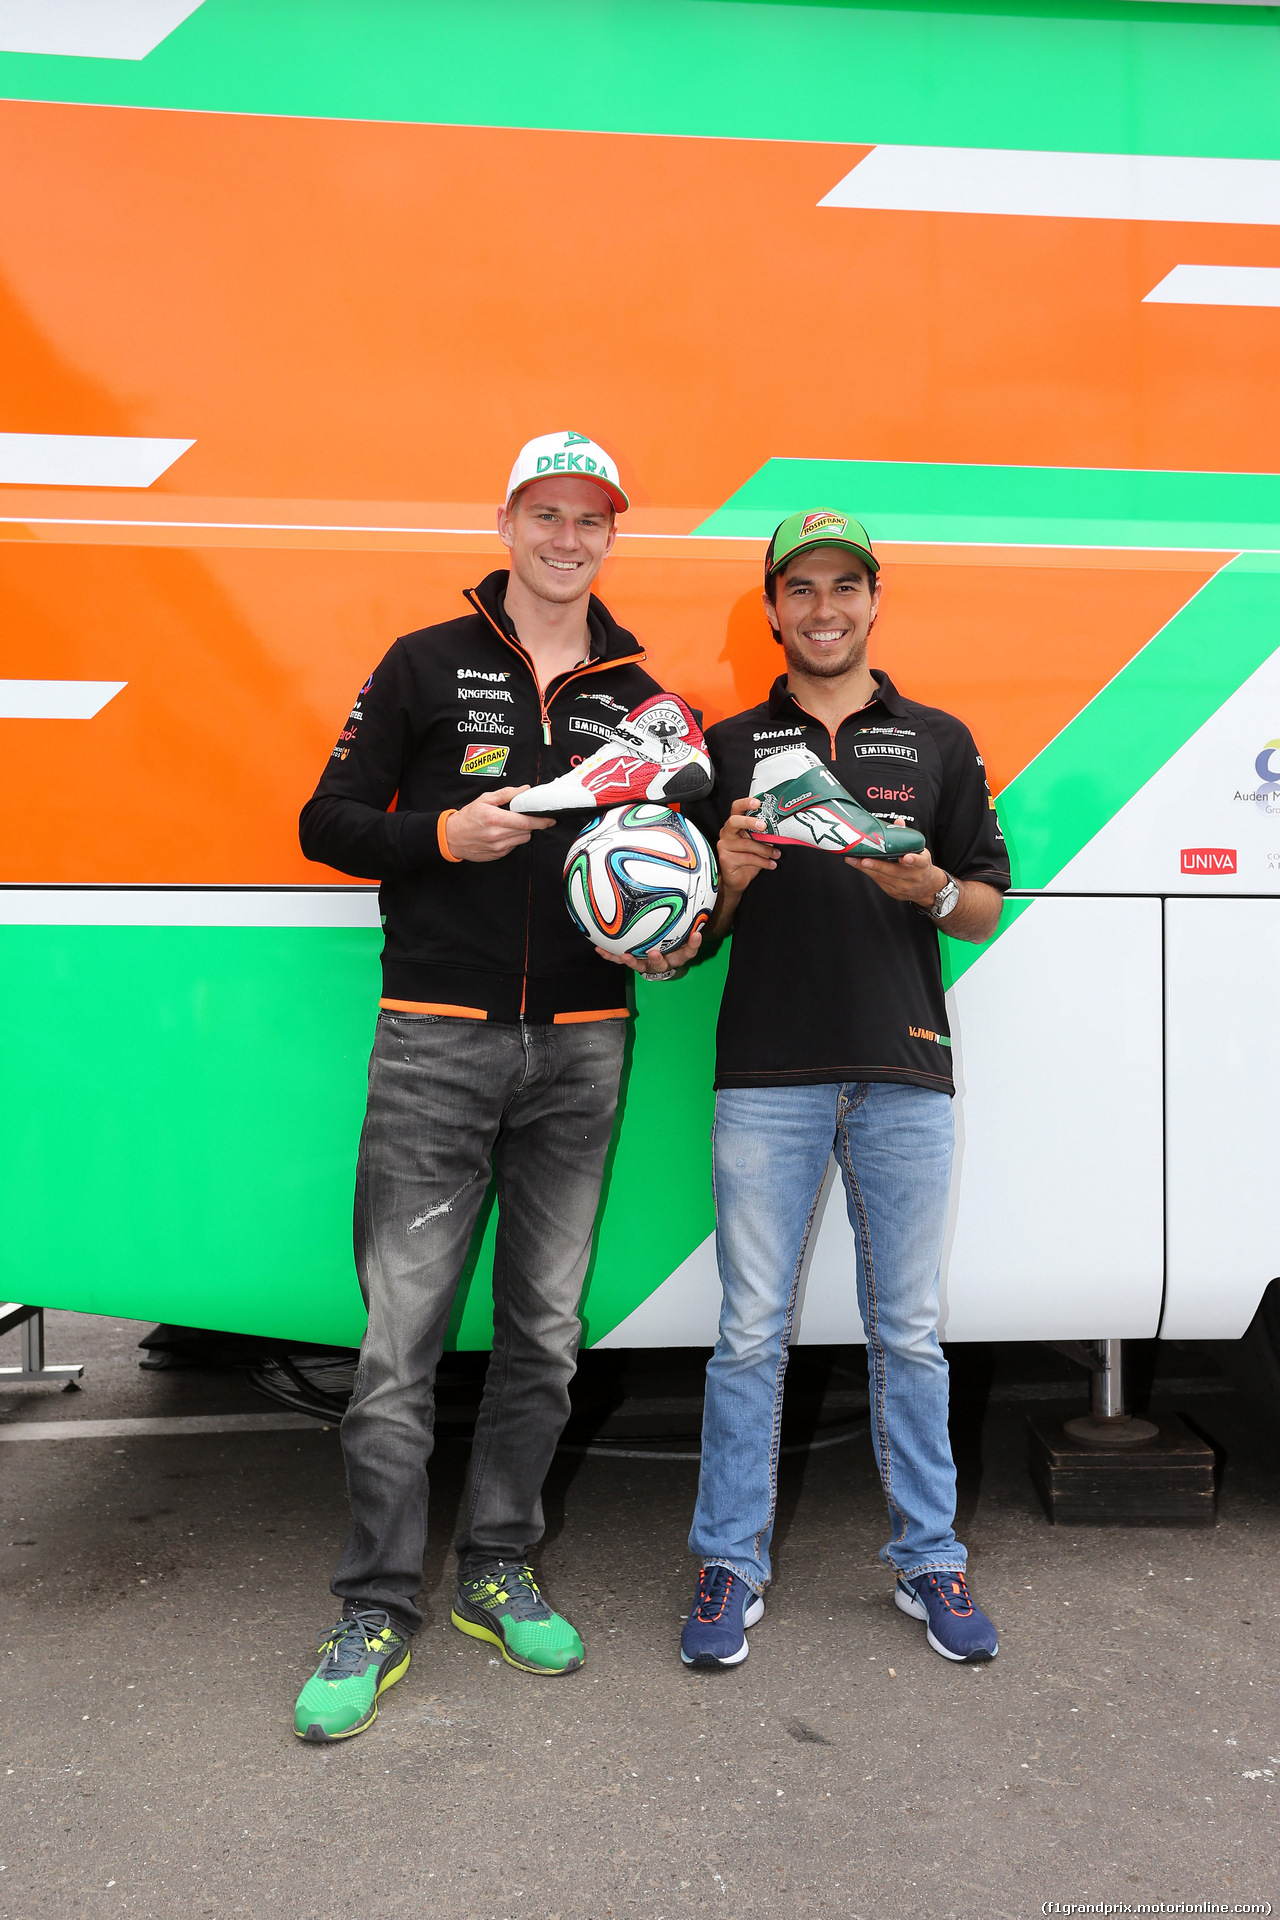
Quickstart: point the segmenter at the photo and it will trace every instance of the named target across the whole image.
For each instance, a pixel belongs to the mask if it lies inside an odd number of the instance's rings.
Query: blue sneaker
[[[696,1602],[684,1626],[681,1638],[681,1657],[683,1664],[697,1668],[730,1667],[744,1662],[750,1652],[744,1629],[755,1625],[764,1615],[764,1601],[723,1565],[709,1564],[700,1569]]]
[[[928,1644],[940,1655],[955,1662],[980,1663],[991,1661],[998,1652],[998,1637],[993,1623],[974,1603],[968,1591],[964,1571],[950,1570],[939,1573],[924,1573],[910,1580],[900,1575],[895,1588],[895,1605],[913,1619],[925,1621]]]

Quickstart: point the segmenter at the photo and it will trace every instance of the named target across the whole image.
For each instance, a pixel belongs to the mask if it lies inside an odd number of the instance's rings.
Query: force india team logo
[[[488,747],[481,744],[472,744],[466,748],[459,772],[470,775],[497,776],[504,771],[510,748],[506,746]]]

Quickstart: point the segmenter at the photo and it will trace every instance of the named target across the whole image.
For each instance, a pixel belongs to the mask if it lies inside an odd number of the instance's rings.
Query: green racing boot
[[[463,1633],[498,1646],[505,1661],[523,1671],[543,1675],[570,1673],[582,1667],[585,1657],[582,1641],[572,1624],[547,1604],[528,1565],[499,1562],[473,1577],[460,1579],[451,1615],[452,1624]]]
[[[403,1676],[411,1662],[409,1642],[393,1628],[384,1610],[362,1609],[340,1620],[320,1643],[321,1662],[298,1696],[295,1712],[295,1731],[299,1738],[313,1743],[344,1739],[362,1732],[378,1715],[378,1697]]]
[[[867,858],[895,861],[904,854],[922,852],[926,842],[921,834],[913,829],[891,826],[874,816],[850,796],[818,756],[805,747],[790,747],[770,755],[756,764],[750,795],[762,801],[750,837],[781,846],[793,845]]]

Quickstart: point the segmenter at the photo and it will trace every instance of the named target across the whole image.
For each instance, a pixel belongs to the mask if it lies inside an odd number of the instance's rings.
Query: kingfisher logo
[[[1235,849],[1201,847],[1181,849],[1181,873],[1188,875],[1212,875],[1233,874],[1237,873],[1237,853]]]

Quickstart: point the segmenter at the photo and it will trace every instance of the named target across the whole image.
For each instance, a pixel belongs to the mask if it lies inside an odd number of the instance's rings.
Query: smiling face
[[[865,666],[868,636],[875,619],[880,597],[879,581],[856,555],[840,547],[820,546],[798,554],[774,580],[776,599],[764,598],[765,611],[784,650],[788,670],[817,678],[835,678]]]
[[[556,476],[528,483],[498,515],[498,533],[511,552],[511,569],[525,586],[540,599],[557,604],[571,603],[587,594],[615,540],[614,511],[606,495],[589,480]]]

